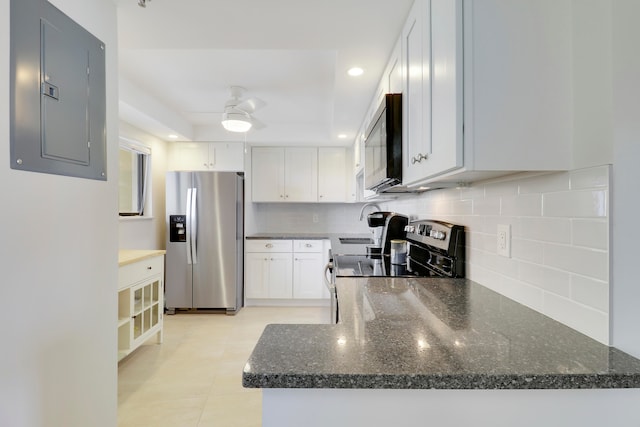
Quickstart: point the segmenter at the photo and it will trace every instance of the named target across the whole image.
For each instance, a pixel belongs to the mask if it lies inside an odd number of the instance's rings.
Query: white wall
[[[9,166],[9,1],[0,2],[0,100],[0,146],[0,197],[2,204],[0,227],[0,269],[2,273],[0,323],[3,350],[0,354],[0,426],[115,426],[117,413],[116,298],[117,274],[117,92],[117,48],[115,3],[109,0],[51,0],[54,4],[106,43],[107,91],[108,182],[12,170]]]
[[[165,181],[167,166],[167,142],[159,139],[125,122],[120,121],[120,136],[139,142],[151,149],[151,186],[148,190],[151,195],[152,204],[150,208],[151,217],[146,218],[130,217],[122,217],[119,221],[119,248],[124,249],[164,249],[166,245],[165,236],[166,225],[165,220]]]
[[[640,14],[640,3],[636,0],[616,0],[613,4],[613,58],[614,140],[613,194],[612,220],[613,230],[613,250],[612,263],[613,267],[612,298],[612,341],[615,346],[640,358],[640,287],[638,277],[640,229],[637,222],[640,218],[640,85],[640,54],[637,47],[640,34],[637,18]]]
[[[467,227],[467,277],[565,324],[605,344],[609,342],[609,182],[610,166],[606,166],[549,174],[518,174],[501,180],[481,182],[464,189],[450,189],[427,192],[420,196],[395,201],[382,205],[387,209],[424,218],[445,220]],[[511,224],[512,236],[512,258],[497,256],[497,224]]]

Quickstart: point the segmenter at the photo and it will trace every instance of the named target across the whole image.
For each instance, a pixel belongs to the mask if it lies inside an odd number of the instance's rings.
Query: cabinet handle
[[[310,248],[314,245],[310,244],[306,243],[308,244],[305,244],[305,247]]]
[[[273,248],[273,244],[269,243],[264,246],[267,248]]]
[[[152,266],[148,266],[147,268],[148,270],[152,270]]]
[[[284,197],[281,193],[280,198],[284,198]]]
[[[428,159],[428,155],[420,153],[419,154],[411,159],[411,163],[413,164],[417,163],[421,163],[423,159],[424,160]]]

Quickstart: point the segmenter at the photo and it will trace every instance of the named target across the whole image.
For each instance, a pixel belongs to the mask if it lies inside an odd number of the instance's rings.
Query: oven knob
[[[438,240],[444,240],[445,238],[445,233],[441,231],[433,230],[431,230],[430,234],[430,238],[431,237]]]

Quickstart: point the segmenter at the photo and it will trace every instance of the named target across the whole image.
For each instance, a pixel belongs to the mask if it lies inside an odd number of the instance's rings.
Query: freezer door
[[[192,286],[192,267],[190,263],[190,244],[193,237],[190,233],[193,221],[187,213],[193,186],[192,172],[169,172],[166,176],[166,227],[167,232],[166,257],[166,268],[165,289],[166,307],[170,309],[179,308],[191,308],[193,303]],[[171,215],[180,215],[185,217],[185,227],[187,235],[185,241],[171,241],[170,220]]]
[[[237,210],[242,202],[238,200],[238,177],[236,173],[222,172],[194,172],[194,187],[197,192],[195,208],[198,233],[195,237],[195,251],[194,258],[198,261],[193,264],[193,308],[224,308],[235,310],[238,288],[237,265],[238,261],[237,248],[238,243],[237,234]]]

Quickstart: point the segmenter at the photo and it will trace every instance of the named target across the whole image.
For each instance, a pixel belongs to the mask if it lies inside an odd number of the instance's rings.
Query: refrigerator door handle
[[[191,221],[192,221],[191,230],[191,252],[192,264],[197,264],[197,243],[198,229],[197,206],[197,188],[193,188],[192,191]]]
[[[192,214],[191,210],[192,204],[191,202],[192,198],[192,189],[188,187],[187,191],[186,212],[186,244],[187,260],[187,264],[192,265],[192,253],[191,255],[192,239],[191,232],[192,226]]]

